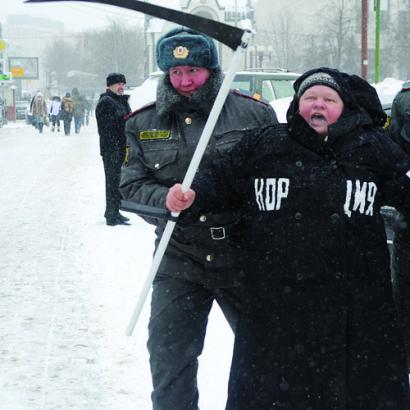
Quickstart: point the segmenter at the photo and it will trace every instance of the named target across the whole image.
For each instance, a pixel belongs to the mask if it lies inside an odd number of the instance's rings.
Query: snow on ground
[[[0,130],[1,196],[0,271],[0,372],[1,410],[151,410],[150,397],[151,385],[146,346],[149,299],[146,304],[132,337],[125,336],[125,330],[144,279],[150,267],[154,236],[152,227],[134,215],[130,215],[132,226],[105,226],[103,169],[98,149],[98,139],[94,119],[89,127],[84,127],[79,135],[52,134],[47,128],[41,136],[32,127],[19,122],[9,124]],[[199,381],[201,410],[220,410],[224,408],[233,337],[219,309],[214,308],[211,315],[205,349],[200,361]]]

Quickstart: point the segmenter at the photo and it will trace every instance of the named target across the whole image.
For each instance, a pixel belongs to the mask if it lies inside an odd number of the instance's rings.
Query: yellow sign
[[[6,44],[4,40],[0,39],[0,52],[4,50],[6,48]]]
[[[24,77],[25,71],[23,67],[11,67],[11,71],[13,78],[17,78]]]

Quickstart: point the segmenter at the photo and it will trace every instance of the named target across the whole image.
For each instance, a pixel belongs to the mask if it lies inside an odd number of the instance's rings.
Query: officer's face
[[[117,83],[110,85],[109,88],[112,91],[116,94],[119,95],[123,95],[124,93],[125,87],[125,83]]]
[[[209,69],[203,67],[181,66],[169,68],[170,82],[176,91],[180,94],[189,97],[203,85],[208,79],[211,73]]]
[[[307,89],[300,98],[299,103],[299,110],[300,114],[310,126],[312,128],[319,134],[324,136],[328,135],[328,126],[336,122],[342,113],[344,108],[343,102],[339,94],[332,88],[322,85],[316,85]]]

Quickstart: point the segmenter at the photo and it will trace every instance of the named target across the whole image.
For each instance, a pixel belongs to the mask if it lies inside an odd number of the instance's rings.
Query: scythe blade
[[[140,12],[190,28],[203,33],[219,41],[234,50],[240,45],[244,30],[238,28],[233,26],[210,19],[195,15],[140,1],[136,0],[25,0],[25,3],[59,2],[72,1],[79,1],[93,3],[97,3],[115,6]]]

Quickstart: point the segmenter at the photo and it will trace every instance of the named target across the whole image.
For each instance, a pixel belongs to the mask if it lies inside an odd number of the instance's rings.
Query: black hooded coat
[[[227,410],[410,410],[409,383],[401,333],[397,324],[390,280],[389,257],[380,207],[388,202],[400,209],[410,207],[410,180],[406,175],[410,168],[409,158],[378,128],[384,121],[384,114],[372,88],[358,77],[348,76],[335,70],[323,68],[306,73],[295,84],[296,91],[305,77],[316,71],[327,71],[342,87],[341,94],[345,109],[337,122],[330,126],[327,143],[298,115],[298,98],[294,100],[288,112],[288,125],[266,127],[257,137],[248,135],[223,159],[214,162],[213,169],[203,170],[192,186],[197,193],[195,209],[242,208],[248,229],[238,240],[243,251],[249,297],[248,308],[237,327],[229,388]],[[184,211],[180,224],[196,216],[193,211]]]

